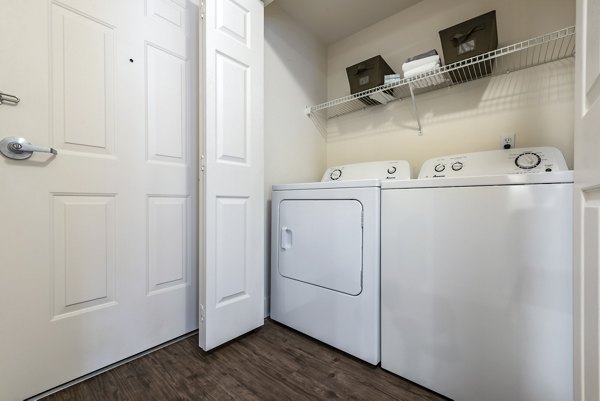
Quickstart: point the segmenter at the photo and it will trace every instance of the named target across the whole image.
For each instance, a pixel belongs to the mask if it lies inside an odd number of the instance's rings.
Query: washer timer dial
[[[538,166],[541,162],[541,157],[537,153],[531,152],[524,152],[518,156],[515,160],[516,166],[522,169],[532,169]]]

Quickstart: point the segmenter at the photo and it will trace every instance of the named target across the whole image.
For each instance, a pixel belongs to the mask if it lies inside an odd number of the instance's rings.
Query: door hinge
[[[203,21],[205,18],[205,3],[203,2],[201,2],[200,9],[200,17]]]
[[[200,318],[200,322],[204,322],[205,318],[205,309],[203,305],[201,303],[199,306],[200,315],[199,318]]]
[[[202,155],[200,157],[200,170],[203,172],[205,172],[206,167],[205,162],[205,157],[206,156]]]

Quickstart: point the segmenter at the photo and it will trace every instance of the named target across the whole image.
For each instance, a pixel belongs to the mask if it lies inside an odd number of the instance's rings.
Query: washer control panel
[[[322,182],[333,181],[362,180],[367,179],[394,180],[408,180],[411,176],[411,171],[409,163],[403,160],[394,160],[390,161],[379,161],[344,165],[331,167],[326,170],[321,180]]]
[[[536,148],[520,148],[505,150],[498,150],[478,152],[457,155],[445,156],[428,160],[423,164],[418,178],[456,177],[469,176],[538,173],[568,170],[564,157],[558,149],[551,147],[538,147]]]

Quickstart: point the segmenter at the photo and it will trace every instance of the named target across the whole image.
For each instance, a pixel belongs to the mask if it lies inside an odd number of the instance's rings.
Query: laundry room
[[[265,192],[271,198],[271,229],[267,300],[271,319],[376,365],[378,346],[382,368],[454,400],[572,400],[573,352],[572,205],[574,150],[575,36],[575,3],[571,1],[418,1],[392,2],[403,10],[367,24],[374,13],[372,2],[353,7],[345,2],[302,2],[276,0],[265,9]],[[491,47],[492,61],[474,58],[470,67],[443,69],[453,62],[443,44],[453,26],[463,23],[452,34],[477,31],[493,24],[494,36]],[[420,55],[438,60],[421,82],[392,81],[409,77],[407,65]],[[362,77],[361,68],[389,77],[356,91],[353,73]],[[378,211],[368,199],[369,184],[352,180],[378,178],[382,181]],[[385,74],[368,64],[379,55],[383,59]],[[379,292],[379,305],[366,302],[371,292]],[[362,219],[350,199],[363,205]],[[380,316],[379,325],[368,320],[374,313]],[[371,255],[379,240],[380,255]],[[362,243],[363,255],[353,255]],[[380,226],[371,225],[379,213]]]
[[[598,156],[600,116],[600,0],[27,0],[0,4],[0,125],[0,181],[8,190],[0,192],[0,306],[0,400],[307,400],[311,399],[505,401],[600,401],[599,376],[600,160]]]

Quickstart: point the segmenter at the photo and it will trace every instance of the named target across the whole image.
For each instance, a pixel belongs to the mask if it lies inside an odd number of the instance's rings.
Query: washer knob
[[[334,169],[330,174],[330,179],[333,180],[337,180],[341,177],[342,173],[343,172],[339,169]]]
[[[524,152],[518,156],[515,160],[516,166],[522,169],[532,169],[538,166],[541,162],[541,157],[537,154],[533,152]]]
[[[435,171],[437,172],[441,172],[445,170],[445,165],[443,164],[437,164],[434,168]]]
[[[398,169],[394,166],[391,167],[387,169],[388,174],[394,174],[397,170]]]
[[[463,167],[463,163],[461,162],[456,162],[452,164],[452,170],[454,171],[458,171],[462,169]]]

